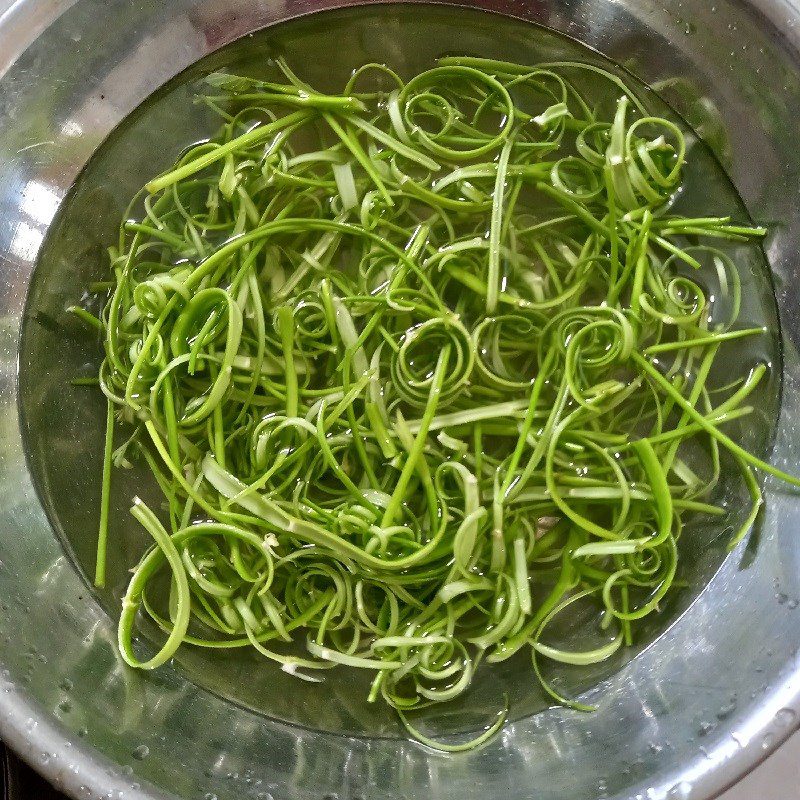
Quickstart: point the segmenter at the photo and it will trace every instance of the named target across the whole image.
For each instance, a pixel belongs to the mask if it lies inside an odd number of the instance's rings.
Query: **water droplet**
[[[782,605],[786,604],[788,600],[788,596],[784,593],[776,593],[775,598],[780,605]]]
[[[660,754],[664,749],[662,745],[654,742],[650,742],[648,746],[651,753],[656,754]]]
[[[684,26],[683,30],[686,35],[690,35],[695,33],[697,29],[695,24],[691,23],[692,22],[687,22]]]
[[[132,754],[135,759],[139,760],[143,760],[149,756],[150,750],[147,745],[142,744],[134,749]]]
[[[795,610],[800,605],[800,601],[796,598],[792,598],[788,603],[788,608],[792,610]]]
[[[669,789],[666,796],[668,800],[685,800],[690,796],[691,790],[691,786],[688,782],[682,781]]]
[[[783,708],[778,711],[775,716],[775,722],[782,727],[789,727],[794,723],[797,718],[797,714],[793,709],[787,708]]]
[[[211,792],[209,792],[204,795],[204,800],[218,800],[217,795]]]
[[[268,792],[259,792],[256,796],[256,800],[273,800],[273,796]]]
[[[123,765],[120,769],[121,774],[126,775],[124,776],[129,776],[133,774],[133,768],[129,765]]]
[[[65,699],[58,704],[58,709],[65,713],[70,712],[72,708],[72,704],[69,700]]]
[[[716,723],[707,721],[703,721],[700,725],[697,733],[701,736],[706,736],[716,728]]]
[[[50,760],[50,754],[46,752],[41,752],[38,758],[38,761],[41,766],[44,766],[48,764]]]
[[[74,686],[73,682],[68,678],[64,678],[59,685],[61,690],[68,692],[72,690]]]
[[[716,715],[719,720],[723,720],[730,716],[734,711],[736,707],[736,699],[732,698],[730,702],[720,708]]]
[[[762,749],[767,750],[771,749],[774,743],[775,739],[773,734],[767,733],[763,738],[761,744]]]
[[[82,738],[85,737],[88,733],[88,729],[84,727],[78,728],[77,735]]]

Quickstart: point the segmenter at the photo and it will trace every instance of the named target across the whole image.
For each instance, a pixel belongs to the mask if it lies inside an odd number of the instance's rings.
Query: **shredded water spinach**
[[[332,666],[345,665],[375,673],[368,700],[385,699],[414,738],[453,751],[479,745],[503,726],[504,713],[471,743],[443,744],[424,736],[405,716],[411,711],[453,699],[467,691],[479,661],[497,662],[530,647],[534,673],[556,701],[587,709],[556,691],[540,672],[540,659],[580,666],[602,661],[632,641],[638,620],[655,613],[674,583],[680,533],[690,517],[725,513],[714,501],[723,450],[742,474],[753,506],[732,542],[742,539],[763,503],[754,468],[799,485],[799,481],[746,452],[721,429],[751,412],[746,401],[767,372],[759,363],[721,394],[708,384],[713,360],[762,328],[737,329],[740,289],[737,268],[718,240],[745,241],[766,232],[716,215],[689,219],[673,212],[687,152],[686,136],[672,121],[653,115],[619,78],[591,65],[566,62],[529,66],[452,56],[407,82],[384,65],[366,64],[336,96],[310,88],[279,58],[280,82],[211,74],[198,98],[223,119],[218,135],[185,151],[170,170],[152,179],[133,201],[111,254],[112,290],[100,320],[75,312],[104,333],[105,356],[98,379],[109,405],[96,581],[104,584],[106,547],[114,547],[108,512],[111,466],[144,457],[166,499],[163,520],[138,499],[131,511],[155,541],[133,571],[119,626],[119,650],[130,665],[154,669],[184,644],[213,648],[251,647],[300,679],[316,681]],[[547,644],[547,625],[578,601],[598,605],[600,644],[578,652]],[[148,614],[168,635],[159,651],[140,662],[132,641],[138,613]],[[609,109],[580,89],[586,69],[606,81],[617,102]],[[171,574],[169,602],[148,594],[153,576]],[[115,418],[135,430],[114,448]]]

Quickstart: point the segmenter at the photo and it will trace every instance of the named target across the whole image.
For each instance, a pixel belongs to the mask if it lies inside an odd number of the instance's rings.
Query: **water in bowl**
[[[167,167],[184,147],[213,133],[219,123],[207,110],[193,102],[194,85],[203,74],[220,69],[261,76],[271,74],[270,57],[280,53],[311,84],[323,90],[339,91],[354,68],[371,61],[386,63],[405,77],[432,66],[437,57],[452,53],[491,57],[526,63],[550,60],[585,60],[622,73],[621,69],[582,45],[545,28],[477,11],[433,6],[382,5],[312,15],[265,30],[233,43],[176,77],[130,115],[98,149],[67,196],[43,246],[27,302],[20,360],[21,412],[31,470],[57,536],[90,585],[93,574],[100,491],[105,402],[97,389],[70,385],[73,378],[94,375],[101,360],[100,342],[64,309],[83,300],[85,286],[108,275],[107,247],[115,241],[118,225],[130,198],[150,176]],[[328,673],[322,686],[301,683],[251,651],[208,652],[184,646],[175,659],[182,670],[199,685],[241,705],[280,720],[317,729],[359,735],[401,735],[392,713],[382,704],[366,704],[369,676],[343,667]],[[741,326],[765,325],[773,335],[745,341],[712,379],[719,386],[742,376],[759,360],[773,366],[751,403],[757,410],[744,425],[727,429],[752,452],[763,453],[770,442],[778,405],[781,375],[777,315],[767,264],[758,245],[727,245],[740,271],[743,293]],[[717,502],[725,502],[731,513],[712,522],[705,517],[682,535],[679,579],[686,587],[674,595],[656,622],[639,631],[635,645],[608,662],[589,668],[560,668],[560,689],[570,695],[596,686],[653,641],[690,606],[726,557],[725,536],[747,512],[746,494],[737,479],[723,479]],[[521,654],[510,661],[480,669],[467,696],[433,711],[427,728],[440,733],[477,729],[493,716],[508,695],[513,719],[535,713],[549,704],[532,673],[528,654]],[[147,534],[127,514],[134,494],[158,508],[160,496],[147,469],[115,470],[107,587],[96,595],[110,615],[116,615],[131,567],[150,544]],[[684,191],[675,208],[687,214],[712,212],[746,222],[748,214],[712,151],[689,133],[691,148]],[[655,112],[684,124],[653,92],[640,88]],[[615,99],[604,90],[607,103]]]

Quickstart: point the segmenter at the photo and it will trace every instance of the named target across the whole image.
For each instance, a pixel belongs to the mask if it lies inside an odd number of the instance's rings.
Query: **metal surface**
[[[324,798],[532,798],[539,800],[707,800],[758,763],[797,727],[800,713],[800,497],[768,481],[768,509],[756,533],[731,556],[691,607],[659,640],[602,685],[595,716],[555,708],[518,720],[486,748],[457,758],[440,756],[399,738],[349,737],[280,722],[233,704],[191,682],[178,666],[141,674],[123,668],[116,654],[114,622],[89,592],[53,533],[30,477],[22,445],[18,409],[18,336],[28,288],[43,237],[68,187],[105,136],[154,89],[208,53],[249,32],[299,14],[348,2],[222,0],[78,0],[74,2],[19,0],[0,18],[0,392],[0,736],[73,797],[316,800]],[[716,146],[751,214],[772,226],[767,252],[775,276],[784,337],[784,392],[773,460],[796,471],[800,463],[796,421],[800,418],[799,295],[800,218],[796,210],[800,160],[795,124],[800,115],[800,9],[780,0],[652,3],[647,0],[479,0],[468,4],[542,23],[586,42],[652,84],[679,77],[661,86],[665,96]],[[731,139],[726,147],[709,122],[712,103]],[[83,434],[67,416],[59,421],[66,439]],[[378,9],[389,29],[392,8]]]
[[[48,784],[44,779],[16,757],[11,751],[0,744],[0,799],[5,800],[65,800],[65,796],[59,793]]]

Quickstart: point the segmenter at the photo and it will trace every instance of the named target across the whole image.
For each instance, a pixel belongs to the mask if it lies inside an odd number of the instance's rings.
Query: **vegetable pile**
[[[739,275],[725,244],[760,237],[766,231],[714,216],[686,218],[670,211],[681,186],[686,149],[685,135],[673,121],[653,115],[619,78],[587,63],[524,65],[449,56],[406,82],[386,66],[369,64],[357,70],[339,95],[320,94],[278,59],[281,82],[212,73],[198,99],[222,118],[218,135],[185,151],[169,171],[151,180],[133,202],[111,255],[112,286],[101,320],[106,355],[98,378],[109,405],[96,582],[104,583],[111,467],[144,458],[166,498],[162,517],[137,499],[131,512],[155,539],[134,572],[123,603],[118,642],[128,664],[151,669],[166,662],[181,644],[217,648],[251,647],[301,679],[317,680],[337,664],[374,672],[369,701],[382,697],[421,741],[449,750],[476,746],[501,727],[504,715],[475,740],[455,745],[430,741],[411,725],[406,712],[455,698],[467,690],[480,661],[498,662],[527,647],[542,687],[561,703],[587,708],[559,694],[540,672],[540,659],[579,665],[598,662],[632,641],[638,621],[658,611],[675,578],[680,531],[691,516],[724,514],[713,500],[726,450],[748,486],[753,505],[733,542],[745,535],[762,502],[753,467],[799,482],[746,452],[723,431],[724,423],[749,414],[748,397],[766,375],[763,363],[720,392],[708,385],[713,362],[732,340],[765,334],[762,328],[738,329]],[[578,600],[597,603],[600,646],[576,653],[546,643],[549,622]],[[144,662],[133,652],[134,627],[142,611],[167,634],[162,647]],[[606,110],[580,86],[604,82],[617,101]],[[168,601],[151,588],[166,569],[171,578]]]

